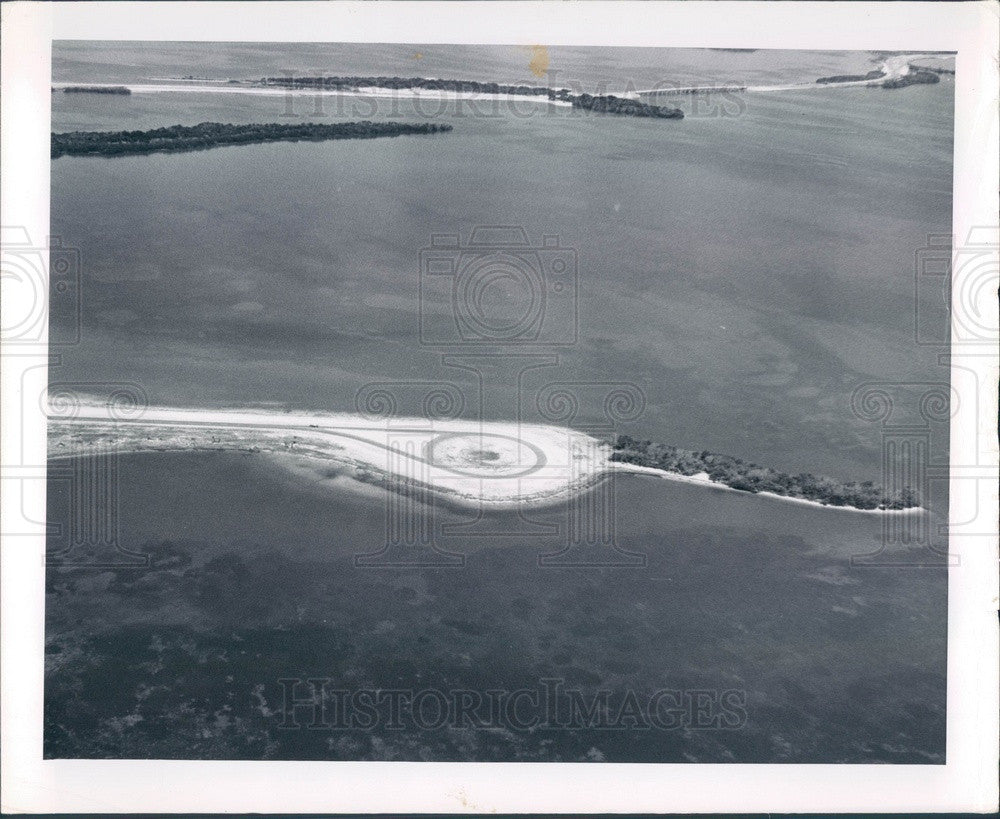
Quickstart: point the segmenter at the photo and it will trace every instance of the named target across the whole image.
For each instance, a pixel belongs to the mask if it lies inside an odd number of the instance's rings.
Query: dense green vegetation
[[[885,76],[885,72],[878,70],[873,70],[864,75],[858,75],[854,74],[846,75],[837,75],[818,78],[815,83],[824,84],[854,82],[879,79]]]
[[[673,89],[669,88],[655,89],[655,95],[690,95],[716,93],[725,93],[742,92],[747,90],[747,85],[719,85],[715,86],[701,86]]]
[[[918,70],[920,71],[913,71],[901,77],[885,81],[881,86],[883,89],[895,89],[917,84],[935,84],[940,82],[940,78],[938,74],[930,71]]]
[[[52,159],[64,155],[81,156],[94,155],[107,156],[128,155],[205,149],[221,145],[246,144],[279,141],[317,141],[347,139],[365,139],[415,134],[428,134],[451,131],[452,126],[446,124],[361,121],[330,124],[257,124],[237,125],[206,122],[195,126],[178,125],[144,131],[52,133],[51,152]]]
[[[123,95],[130,95],[131,92],[129,88],[122,86],[67,86],[62,89],[64,93],[87,93],[100,94]]]
[[[955,70],[942,67],[930,66],[923,66],[911,63],[908,66],[911,72],[930,72],[942,75],[955,75]]]
[[[863,509],[902,509],[918,507],[920,503],[916,493],[909,487],[891,496],[871,481],[846,483],[807,473],[791,475],[728,456],[703,451],[696,452],[621,435],[616,439],[611,460],[648,467],[689,476],[707,472],[710,479],[736,489],[753,493],[768,492],[784,496],[805,499],[833,506],[848,506]]]
[[[671,107],[652,105],[633,99],[610,95],[575,94],[567,89],[553,89],[542,86],[516,85],[466,80],[437,80],[421,78],[338,76],[321,77],[268,77],[260,80],[261,85],[301,89],[348,90],[370,88],[394,90],[410,90],[443,91],[474,94],[531,96],[544,97],[552,101],[564,102],[581,109],[624,116],[679,119],[684,117],[682,110]]]
[[[679,109],[670,107],[653,105],[636,100],[609,95],[593,95],[588,94],[574,95],[561,91],[556,93],[555,99],[570,102],[573,107],[599,112],[625,116],[676,119],[683,118],[683,112]]]

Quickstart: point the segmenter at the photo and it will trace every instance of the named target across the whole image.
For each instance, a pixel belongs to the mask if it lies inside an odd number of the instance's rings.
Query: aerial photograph
[[[938,260],[951,252],[955,54],[938,52],[356,43],[58,41],[52,44],[49,328],[44,717],[46,759],[308,760],[469,762],[946,764],[949,419],[948,293]]]

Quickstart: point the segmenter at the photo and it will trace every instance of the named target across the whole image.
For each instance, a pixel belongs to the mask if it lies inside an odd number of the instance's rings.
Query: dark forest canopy
[[[237,125],[208,122],[193,126],[178,125],[143,131],[91,132],[52,133],[51,152],[52,159],[64,155],[79,156],[114,156],[197,150],[223,145],[234,145],[281,141],[318,141],[348,139],[365,139],[406,135],[420,135],[451,131],[453,127],[446,124],[361,121],[330,124],[257,124]]]
[[[954,75],[956,70],[937,66],[924,66],[912,63],[911,62],[908,66],[911,72],[919,73],[922,72],[929,72],[941,75]]]
[[[122,95],[131,95],[131,90],[124,86],[67,86],[62,89],[63,93],[86,93],[99,94]]]
[[[875,80],[879,79],[885,76],[885,72],[880,70],[873,70],[864,75],[853,74],[839,75],[818,78],[815,83],[822,84],[829,84]]]
[[[543,86],[518,85],[468,80],[445,80],[421,78],[342,76],[319,77],[267,77],[260,80],[259,85],[300,89],[348,90],[371,88],[394,90],[410,90],[443,91],[463,93],[544,97],[549,100],[568,103],[575,108],[624,116],[677,119],[683,118],[683,113],[679,108],[651,105],[635,99],[603,94],[574,93],[566,89],[554,89]]]
[[[887,89],[895,89],[917,84],[933,84],[941,82],[938,74],[928,71],[921,70],[919,71],[913,71],[900,77],[883,82],[881,87]]]
[[[766,492],[784,496],[809,500],[827,505],[853,507],[861,509],[903,509],[920,507],[920,502],[916,492],[908,487],[892,495],[872,481],[845,483],[826,477],[806,473],[791,475],[725,455],[704,451],[696,452],[621,435],[615,441],[611,460],[643,466],[688,476],[706,472],[711,480],[739,490],[753,493]]]

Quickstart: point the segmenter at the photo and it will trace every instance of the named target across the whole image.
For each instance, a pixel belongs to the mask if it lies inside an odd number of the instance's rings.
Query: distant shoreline
[[[517,101],[570,108],[617,116],[664,119],[683,119],[685,115],[682,109],[647,101],[645,97],[751,93],[861,87],[895,89],[921,84],[934,84],[943,75],[954,75],[954,69],[941,66],[919,65],[915,60],[937,58],[941,55],[918,52],[883,53],[877,68],[865,72],[824,76],[812,81],[765,85],[736,82],[695,85],[666,85],[645,89],[591,94],[569,88],[519,83],[422,77],[344,76],[265,77],[257,79],[212,78],[189,75],[181,77],[155,77],[145,81],[114,84],[53,82],[51,90],[85,89],[89,93],[127,93],[131,94],[192,92],[234,94],[383,97],[401,99],[481,102],[485,100],[513,102]],[[711,49],[716,51],[751,52],[756,49]]]
[[[646,103],[632,97],[607,94],[578,93],[566,88],[448,79],[354,76],[315,76],[311,77],[266,77],[250,84],[265,87],[277,87],[295,90],[342,91],[356,92],[373,90],[394,92],[403,91],[481,95],[491,97],[535,97],[580,109],[620,116],[665,119],[681,119],[685,116],[681,109]]]

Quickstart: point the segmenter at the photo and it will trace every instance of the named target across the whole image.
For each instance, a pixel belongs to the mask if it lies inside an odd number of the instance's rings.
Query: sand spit
[[[117,83],[113,86],[126,88],[133,94],[162,93],[211,93],[279,97],[374,97],[403,100],[461,101],[478,102],[494,101],[505,102],[523,102],[564,107],[572,107],[571,103],[559,100],[551,100],[547,96],[479,93],[429,89],[339,88],[332,89],[312,88],[295,89],[276,86],[272,87],[249,86],[244,84],[212,84],[189,80],[186,85],[176,84],[183,81],[168,83]],[[52,83],[52,89],[61,90],[79,83]],[[87,83],[92,88],[112,87],[113,84]]]
[[[917,53],[889,56],[878,64],[877,68],[883,72],[885,76],[869,80],[865,79],[818,84],[814,82],[764,85],[752,85],[739,87],[707,86],[693,86],[673,88],[652,88],[632,92],[635,97],[679,94],[700,92],[709,93],[720,91],[761,93],[810,90],[853,87],[878,86],[889,80],[898,79],[910,73],[912,60],[939,58],[940,55]]]
[[[311,471],[320,479],[347,465],[361,479],[390,488],[425,487],[459,504],[498,508],[542,505],[557,502],[595,484],[609,473],[641,474],[735,492],[740,491],[709,479],[707,473],[691,476],[611,460],[610,444],[569,428],[528,423],[383,417],[341,413],[330,414],[253,410],[113,406],[108,404],[75,402],[50,406],[48,448],[49,459],[69,458],[92,453],[125,453],[179,451],[239,451],[264,454],[299,474]],[[775,499],[837,511],[906,515],[920,510],[869,510],[826,505],[810,500],[763,493]]]
[[[120,452],[221,450],[258,452],[278,456],[278,462],[311,462],[319,472],[333,465],[349,465],[374,482],[401,487],[414,484],[427,487],[459,502],[492,506],[536,505],[555,501],[594,483],[609,470],[609,445],[577,431],[553,426],[499,422],[368,417],[348,414],[309,414],[254,410],[216,410],[149,407],[130,413],[95,404],[78,404],[49,414],[49,457],[69,457],[94,451]]]

